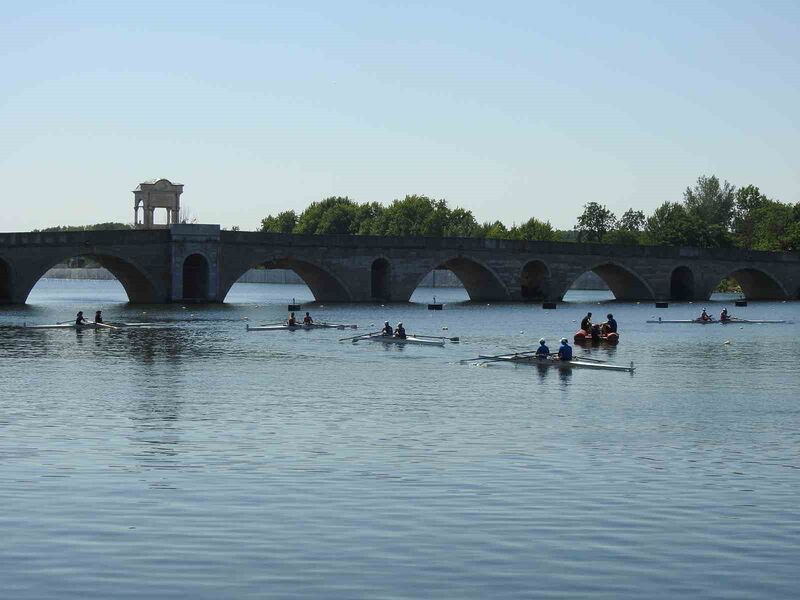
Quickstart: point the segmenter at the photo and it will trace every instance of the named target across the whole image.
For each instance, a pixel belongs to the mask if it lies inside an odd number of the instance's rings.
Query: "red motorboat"
[[[593,333],[580,329],[574,336],[574,342],[579,344],[584,343],[600,343],[615,344],[619,343],[619,335],[617,332],[613,332],[606,334],[601,334],[596,337],[591,334]]]

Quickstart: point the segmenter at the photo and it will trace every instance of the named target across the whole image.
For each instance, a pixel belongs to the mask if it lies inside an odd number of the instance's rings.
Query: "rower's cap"
[[[610,312],[607,316],[607,318],[611,319],[612,317],[613,319],[613,316]]]
[[[539,340],[540,345],[541,344],[545,344],[545,339],[543,338]]]
[[[389,325],[389,321],[385,321],[385,325]]]
[[[398,326],[402,326],[403,325],[402,322],[398,322]]]
[[[561,341],[561,343],[568,343],[568,342],[567,338],[562,338]]]

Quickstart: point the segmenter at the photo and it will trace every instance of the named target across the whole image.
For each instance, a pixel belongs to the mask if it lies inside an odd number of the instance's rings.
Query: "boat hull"
[[[494,356],[487,356],[481,355],[480,358],[495,361],[531,365],[544,368],[554,368],[565,369],[580,368],[598,370],[625,372],[633,372],[635,369],[632,362],[630,367],[606,363],[585,361],[577,357],[570,361],[561,361],[556,358],[539,358],[535,356],[527,355],[522,356],[511,354],[510,355]]]
[[[357,329],[357,325],[337,324],[330,324],[324,323],[316,324],[308,325],[299,324],[295,325],[279,324],[274,325],[254,326],[247,325],[246,329],[249,331],[286,331],[305,330],[307,331],[315,329],[334,329],[343,330],[348,328]]]
[[[354,340],[354,342],[363,341],[371,341],[385,344],[396,345],[414,345],[437,346],[441,347],[445,345],[445,340],[426,339],[409,336],[405,338],[399,338],[387,336],[382,336],[378,335],[365,338],[358,338]]]
[[[582,329],[574,334],[574,342],[581,344],[598,344],[602,343],[611,344],[619,344],[619,332],[613,332],[605,335],[601,335],[596,339],[591,333]]]
[[[724,321],[715,320],[707,321],[699,319],[672,320],[664,319],[658,319],[656,320],[647,320],[646,323],[657,324],[698,324],[702,325],[715,324],[727,325],[736,324],[780,324],[787,323],[787,320],[760,320],[738,319],[732,319]]]

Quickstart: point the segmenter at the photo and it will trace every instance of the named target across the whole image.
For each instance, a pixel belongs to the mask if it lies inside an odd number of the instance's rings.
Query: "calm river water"
[[[800,587],[800,388],[798,325],[646,325],[646,318],[691,318],[703,307],[678,303],[658,312],[651,304],[598,303],[603,293],[579,293],[551,312],[534,305],[491,305],[460,302],[462,290],[435,290],[448,306],[439,313],[424,309],[434,290],[418,290],[416,305],[309,306],[318,320],[358,323],[358,332],[331,330],[247,333],[244,325],[283,318],[287,300],[310,301],[306,287],[237,284],[224,306],[129,307],[117,282],[47,281],[38,284],[27,306],[0,308],[0,325],[51,323],[102,308],[107,320],[144,318],[169,324],[163,329],[111,331],[26,331],[0,326],[0,598],[165,598],[796,598]],[[525,367],[459,365],[458,360],[515,348],[529,348],[543,335],[554,348],[562,334],[570,338],[587,309],[602,317],[611,310],[620,323],[622,341],[616,349],[592,349],[591,356],[637,365],[637,373],[561,372]],[[382,320],[403,321],[408,331],[461,337],[460,345],[390,348],[375,344],[338,343],[338,338],[377,329]],[[744,317],[800,320],[799,303],[754,303],[731,312]],[[723,302],[706,304],[716,314]]]

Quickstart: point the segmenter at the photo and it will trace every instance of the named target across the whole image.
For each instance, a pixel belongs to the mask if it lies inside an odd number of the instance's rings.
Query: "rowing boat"
[[[247,331],[286,331],[320,329],[337,329],[342,330],[348,328],[357,329],[358,326],[354,324],[341,324],[319,323],[314,323],[309,325],[303,324],[287,325],[289,324],[275,324],[251,327],[249,324],[245,327]]]
[[[360,341],[368,341],[379,342],[385,344],[405,345],[410,344],[417,345],[440,346],[440,347],[445,345],[445,339],[431,339],[416,337],[410,335],[404,338],[400,338],[391,336],[386,336],[380,334],[354,338],[353,343]]]
[[[633,372],[635,368],[632,361],[629,367],[597,361],[591,361],[574,358],[569,361],[563,361],[559,360],[555,357],[541,358],[527,354],[507,354],[509,355],[492,356],[480,355],[479,359],[535,365],[541,367],[552,367],[564,369],[577,368],[582,368],[611,371]]]
[[[787,320],[764,320],[732,318],[724,321],[716,320],[689,319],[683,320],[672,320],[660,318],[656,320],[647,320],[646,323],[665,324],[720,324],[724,325],[731,324],[776,324],[787,323]]]
[[[136,328],[149,328],[157,325],[153,323],[132,322],[128,323],[120,322],[99,323],[89,322],[79,325],[73,322],[69,323],[48,324],[40,325],[33,325],[23,324],[23,328],[28,329],[35,329],[39,330],[44,329],[69,329],[73,330],[98,329]]]
[[[115,329],[116,326],[105,324],[99,324],[91,322],[83,324],[69,323],[57,324],[31,325],[23,324],[23,328],[28,329],[35,329],[39,330],[44,329],[69,329],[74,330],[97,329],[107,329],[105,328]]]

